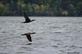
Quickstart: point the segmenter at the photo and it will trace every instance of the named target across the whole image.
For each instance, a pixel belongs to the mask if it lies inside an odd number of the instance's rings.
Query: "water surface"
[[[29,23],[25,23],[27,24],[21,23],[25,20],[24,19],[23,17],[0,17],[0,54],[73,54],[75,53],[82,54],[82,18],[78,17],[30,17],[31,19],[35,19],[36,21]],[[27,32],[36,32],[36,34],[32,35],[33,42],[32,43],[28,43],[30,42],[25,38],[27,37],[20,35]]]

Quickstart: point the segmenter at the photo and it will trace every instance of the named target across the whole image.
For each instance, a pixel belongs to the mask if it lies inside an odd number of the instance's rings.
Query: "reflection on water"
[[[27,23],[20,23],[24,21],[24,18],[22,17],[0,17],[0,54],[55,54],[53,53],[58,54],[72,54],[77,53],[82,54],[82,42],[81,44],[82,38],[82,25],[81,21],[82,23],[82,18],[72,17],[63,17],[65,18],[61,17],[42,17],[44,18],[40,17],[31,17],[29,18],[33,18],[37,21],[32,22],[28,24],[29,23],[25,24]],[[33,37],[32,38],[33,42],[29,42],[26,38],[27,37],[23,36],[20,35],[27,32],[36,32],[36,34],[31,36]]]
[[[25,44],[28,45],[32,45],[32,43],[27,43],[29,44]]]

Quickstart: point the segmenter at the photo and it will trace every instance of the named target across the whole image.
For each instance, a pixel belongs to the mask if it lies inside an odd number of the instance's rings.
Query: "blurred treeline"
[[[24,11],[25,12],[29,15],[32,16],[82,16],[82,0],[0,0],[0,16],[22,16]]]

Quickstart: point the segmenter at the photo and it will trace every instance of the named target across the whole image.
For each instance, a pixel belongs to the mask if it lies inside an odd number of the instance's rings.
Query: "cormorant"
[[[22,23],[28,23],[36,20],[30,20],[30,19],[26,13],[24,11],[24,14],[25,22]]]
[[[21,35],[26,35],[27,39],[31,42],[32,42],[31,34],[35,34],[35,32],[29,33],[31,32],[27,33],[25,33]]]

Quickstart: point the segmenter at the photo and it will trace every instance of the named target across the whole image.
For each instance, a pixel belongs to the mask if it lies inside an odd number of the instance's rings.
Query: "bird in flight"
[[[31,32],[27,33],[25,33],[21,35],[25,35],[30,42],[32,42],[31,34],[35,34],[35,32],[29,33]]]
[[[30,19],[26,13],[24,11],[24,14],[25,22],[22,23],[29,23],[33,21],[36,21],[34,20],[30,20]]]

